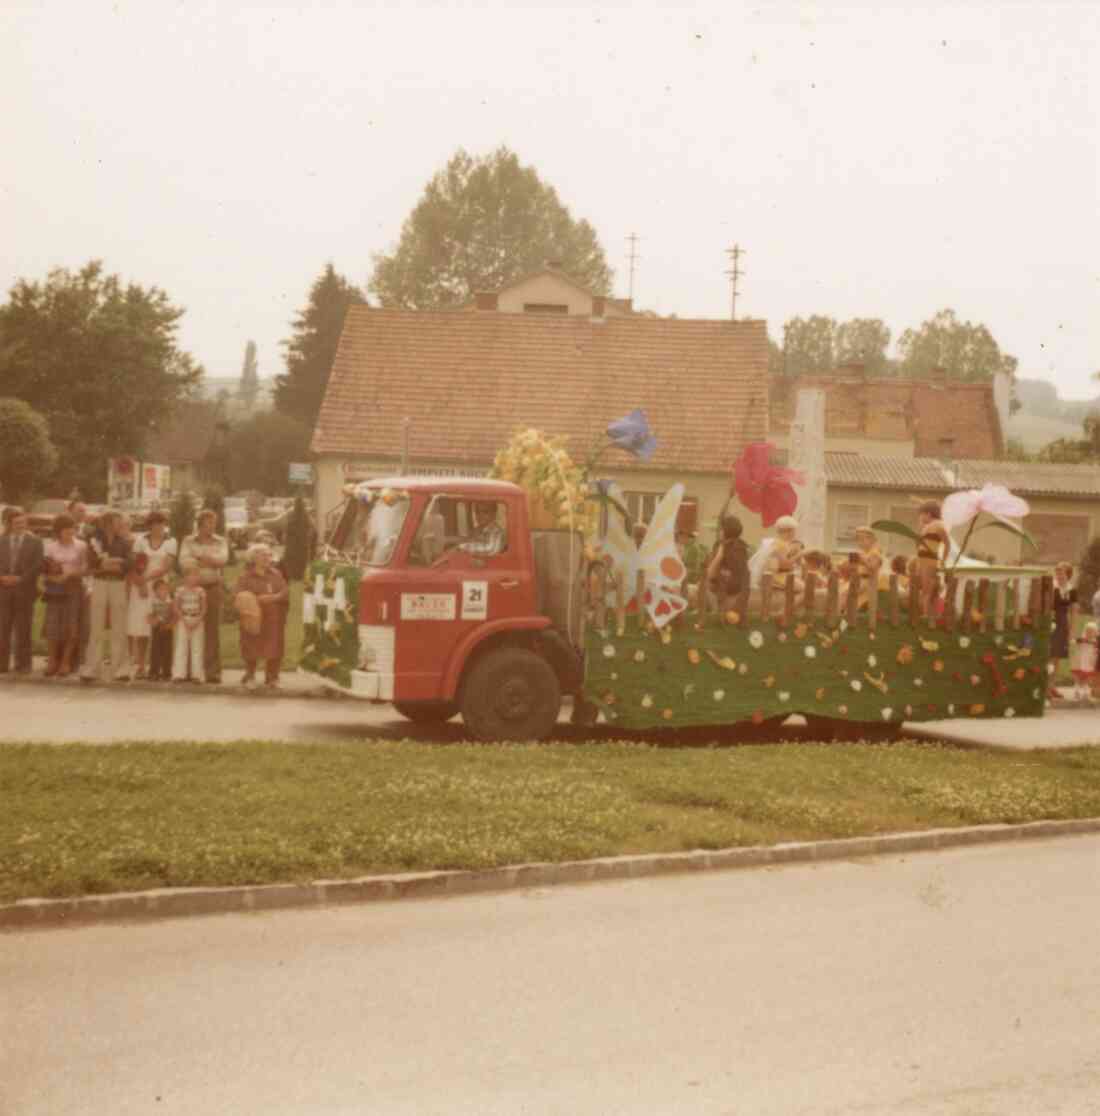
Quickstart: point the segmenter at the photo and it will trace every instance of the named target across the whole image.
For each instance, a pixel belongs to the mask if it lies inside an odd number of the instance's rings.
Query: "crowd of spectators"
[[[45,605],[41,634],[48,648],[44,676],[58,678],[78,675],[83,683],[153,680],[217,684],[222,681],[220,630],[227,599],[225,577],[231,554],[226,538],[216,533],[217,513],[207,508],[198,513],[194,533],[178,540],[169,535],[167,518],[157,510],[148,515],[145,534],[134,535],[127,515],[108,509],[92,522],[83,503],[74,499],[56,519],[46,541],[29,531],[27,515],[18,507],[5,508],[0,536],[0,673],[31,674],[35,603],[41,597]],[[249,549],[232,595],[240,621],[241,652],[246,666],[244,684],[254,684],[259,663],[263,664],[265,685],[278,687],[289,595],[286,573],[275,564],[271,538],[262,536]],[[104,641],[109,642],[109,654],[104,658]]]

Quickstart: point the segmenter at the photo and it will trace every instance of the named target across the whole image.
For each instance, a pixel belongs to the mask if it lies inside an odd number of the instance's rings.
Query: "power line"
[[[746,253],[736,244],[726,250],[726,254],[730,257],[732,265],[725,273],[731,279],[731,320],[736,320],[736,303],[738,292],[738,279],[746,273],[740,268],[740,256]]]
[[[629,257],[629,284],[628,297],[633,303],[634,291],[635,263],[638,257],[636,249],[639,238],[633,231],[626,239],[630,246]]]

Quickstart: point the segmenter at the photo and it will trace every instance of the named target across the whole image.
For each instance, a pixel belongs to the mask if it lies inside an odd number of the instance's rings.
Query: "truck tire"
[[[560,711],[561,695],[557,675],[549,664],[534,652],[519,648],[506,647],[488,653],[471,667],[462,687],[460,707],[465,724],[475,738],[486,741],[519,741],[544,739],[553,731]]]
[[[458,706],[456,702],[436,701],[423,701],[421,702],[394,702],[393,707],[404,717],[416,724],[441,724],[451,719],[458,711]]]

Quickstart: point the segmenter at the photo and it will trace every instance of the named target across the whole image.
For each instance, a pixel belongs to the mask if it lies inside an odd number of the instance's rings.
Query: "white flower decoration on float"
[[[806,657],[812,659],[816,657],[816,648],[812,646],[806,646],[804,649],[804,653]]]
[[[875,655],[871,653],[867,659],[868,666],[872,668],[877,667],[877,659]]]
[[[647,693],[642,697],[641,702],[641,707],[649,709],[653,704],[653,699],[651,695]]]
[[[1006,707],[1003,714],[1005,718],[1010,718],[1015,716],[1015,712],[1014,708],[1010,707]]]
[[[890,707],[884,707],[881,711],[882,716],[883,720],[888,721],[892,718],[893,714],[893,709]]]
[[[764,636],[759,630],[755,630],[750,633],[748,640],[751,647],[755,649],[760,649],[764,643]]]
[[[605,644],[603,648],[603,654],[605,658],[613,658],[616,654],[616,648],[610,644]]]
[[[777,695],[778,699],[782,702],[787,702],[790,698],[790,693],[786,691],[780,691]]]
[[[923,686],[923,679],[919,677],[913,679],[913,685],[919,688]]]
[[[955,708],[954,704],[949,704],[947,707],[947,712],[949,716],[953,717],[955,714]]]
[[[852,679],[850,683],[852,690],[857,692],[861,691],[862,687],[862,682],[858,679]]]
[[[958,644],[960,648],[965,649],[969,647],[971,642],[969,637],[964,635],[959,637]]]
[[[738,667],[738,673],[742,675],[746,675],[749,669],[746,663],[742,662]]]
[[[846,632],[848,629],[848,623],[846,619],[843,618],[839,621],[839,625],[838,625],[840,632]]]
[[[724,699],[725,695],[725,691],[721,689],[717,689],[713,691],[713,700],[716,702],[720,702]]]

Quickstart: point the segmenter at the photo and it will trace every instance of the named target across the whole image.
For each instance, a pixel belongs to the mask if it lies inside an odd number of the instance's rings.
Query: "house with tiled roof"
[[[941,500],[952,491],[980,488],[987,483],[1004,485],[1028,501],[1032,511],[1023,524],[1039,545],[1037,552],[1023,546],[1015,536],[999,531],[985,532],[971,540],[973,550],[1004,563],[1033,562],[1047,564],[1062,560],[1077,562],[1090,539],[1100,534],[1100,469],[1090,465],[1065,465],[996,460],[945,459],[926,457],[874,457],[855,452],[826,452],[827,536],[834,551],[853,549],[855,527],[881,519],[892,519],[915,527],[918,502],[927,499]]]
[[[468,310],[489,310],[507,313],[528,313],[604,317],[626,317],[634,314],[631,300],[608,297],[597,293],[563,271],[558,263],[550,261],[542,269],[522,277],[494,291],[479,292],[467,306]]]
[[[826,404],[826,450],[846,451],[886,457],[941,457],[947,459],[998,459],[1004,452],[1003,422],[1007,420],[1007,386],[988,381],[968,382],[952,380],[942,371],[926,379],[869,377],[861,364],[848,364],[828,376],[807,376],[792,380],[774,376],[770,389],[770,427],[772,440],[780,447],[786,446],[799,390],[807,387],[824,389]]]
[[[658,498],[676,481],[683,480],[699,520],[716,516],[728,492],[728,467],[745,445],[766,437],[768,420],[767,337],[763,321],[706,321],[580,314],[400,310],[350,307],[313,437],[316,505],[322,518],[340,503],[343,484],[352,478],[398,472],[406,449],[410,473],[484,473],[519,425],[567,436],[572,454],[581,459],[602,439],[607,423],[641,406],[658,436],[658,450],[646,464],[619,452],[608,454],[599,472],[620,482],[633,512],[647,519]]]
[[[189,400],[180,403],[160,428],[147,437],[142,460],[171,467],[171,487],[174,492],[197,490],[221,479],[209,463],[211,452],[219,438],[224,438],[228,430],[215,403],[208,400]]]

